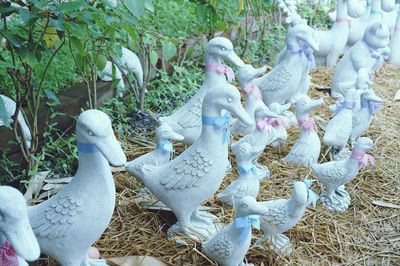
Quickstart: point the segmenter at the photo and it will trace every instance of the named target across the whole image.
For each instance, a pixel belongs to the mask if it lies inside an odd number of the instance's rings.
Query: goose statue
[[[88,251],[91,246],[102,234],[107,228],[112,216],[115,205],[115,185],[109,164],[116,166],[125,165],[126,157],[114,135],[110,119],[105,113],[97,110],[87,110],[78,116],[76,128],[77,145],[79,157],[79,164],[77,172],[70,183],[48,200],[28,209],[29,219],[40,246],[42,252],[56,259],[62,266],[69,265],[91,265],[88,255]]]
[[[279,116],[276,118],[271,118],[270,121],[271,126],[275,129],[275,139],[270,145],[273,147],[278,147],[283,146],[286,142],[288,136],[287,129],[291,126],[297,124],[297,121],[295,116],[292,112],[288,111],[291,105],[290,103],[281,105],[277,103],[273,103],[268,106],[271,111]]]
[[[27,207],[25,199],[21,193],[17,189],[7,186],[0,186],[0,265],[7,266],[23,266],[28,265],[25,260],[29,261],[33,261],[38,259],[40,255],[40,248],[30,225],[27,213]]]
[[[262,99],[261,91],[253,81],[256,78],[262,75],[266,70],[266,66],[256,69],[250,65],[245,65],[239,69],[238,77],[239,79],[243,94],[245,95],[245,109],[249,116],[253,118],[255,110],[259,107],[265,105]],[[232,127],[233,132],[237,134],[244,135],[251,133],[255,128],[246,128],[239,120]]]
[[[202,244],[202,250],[211,260],[215,261],[222,266],[237,266],[254,265],[244,263],[244,259],[250,246],[252,234],[252,227],[259,229],[260,224],[259,215],[263,214],[268,212],[268,208],[264,207],[251,196],[244,197],[235,204],[236,212],[236,216],[233,222],[221,230],[212,238]]]
[[[252,120],[241,105],[240,92],[233,86],[226,83],[211,88],[202,101],[202,129],[200,137],[188,148],[176,158],[165,164],[160,166],[144,165],[142,168],[143,174],[139,177],[147,188],[162,202],[172,210],[176,216],[178,222],[169,229],[169,235],[176,233],[184,234],[190,238],[198,240],[201,236],[208,238],[215,228],[210,220],[199,213],[198,208],[200,204],[212,196],[218,189],[225,175],[228,162],[228,147],[230,140],[230,112],[246,124],[252,125]]]
[[[280,62],[270,72],[263,76],[255,79],[254,82],[261,90],[264,103],[268,105],[274,102],[283,104],[297,96],[303,94],[307,94],[310,83],[309,71],[314,65],[314,61],[313,50],[319,50],[318,45],[313,36],[313,31],[309,26],[304,23],[300,23],[288,29],[286,40],[286,52],[282,53]]]
[[[392,65],[393,64],[400,66],[400,48],[399,50],[400,44],[400,9],[399,9],[393,33],[391,37],[390,48],[391,52],[390,53],[389,61]]]
[[[121,97],[126,90],[126,89],[121,71],[120,70],[116,65],[109,61],[107,61],[105,67],[102,71],[98,71],[98,74],[99,78],[103,81],[110,82],[108,81],[118,80],[118,83],[116,87],[116,92],[117,96]],[[114,78],[113,75],[113,67],[114,69]]]
[[[248,142],[243,142],[241,143],[234,143],[231,147],[235,156],[237,162],[237,166],[239,174],[238,178],[234,181],[220,193],[217,196],[221,201],[228,205],[233,206],[241,199],[246,196],[250,196],[254,198],[257,198],[260,186],[259,182],[260,178],[260,174],[258,169],[253,163],[252,158],[253,160],[254,155],[258,154],[263,151],[264,147],[251,146]]]
[[[171,141],[182,141],[184,137],[174,132],[171,127],[167,124],[163,124],[158,127],[156,131],[156,149],[127,163],[125,166],[127,172],[134,176],[140,176],[142,173],[142,169],[143,165],[162,165],[170,161],[173,151],[173,146]]]
[[[296,116],[298,123],[300,127],[300,136],[289,152],[283,160],[285,163],[292,164],[297,164],[301,165],[308,166],[313,163],[318,161],[321,145],[320,140],[317,133],[317,128],[313,118],[309,116],[310,112],[324,103],[323,98],[316,100],[311,100],[308,96],[304,95],[299,98],[295,104]]]
[[[312,181],[310,180],[306,180],[303,182],[295,181],[293,185],[293,192],[290,199],[278,199],[261,202],[259,203],[269,210],[260,216],[260,227],[264,234],[263,238],[268,241],[272,249],[279,253],[288,254],[293,250],[289,238],[282,234],[295,226],[301,219],[304,215],[308,205],[313,204],[315,208],[318,197],[311,189]]]
[[[319,44],[319,50],[314,52],[315,57],[316,65],[321,66],[334,66],[336,63],[339,57],[343,52],[347,42],[349,34],[349,26],[350,20],[349,16],[355,18],[360,17],[364,11],[364,7],[358,1],[354,0],[336,0],[336,20],[330,29],[325,31],[314,31],[314,37],[315,41]]]
[[[129,73],[133,73],[136,79],[138,85],[140,89],[142,89],[144,84],[143,77],[143,70],[142,66],[138,57],[135,53],[128,49],[124,47],[122,47],[122,52],[121,56],[111,55],[113,56],[111,56],[114,62],[121,72],[126,75]],[[125,91],[118,90],[119,95],[118,96],[122,97]]]
[[[370,126],[372,122],[372,115],[380,110],[382,106],[383,99],[375,94],[373,90],[368,89],[361,94],[360,99],[361,105],[359,110],[353,111],[352,116],[352,128],[350,136],[350,140],[353,144],[363,133],[367,131]]]
[[[338,63],[332,79],[331,95],[336,98],[343,99],[345,92],[349,89],[348,85],[353,83],[357,80],[358,72],[361,68],[365,68],[371,72],[376,69],[379,69],[384,61],[385,57],[389,55],[390,51],[389,44],[389,30],[381,23],[375,23],[368,27],[365,32],[363,39],[357,43],[347,51],[343,57]]]
[[[270,176],[270,172],[267,166],[260,165],[257,161],[262,154],[266,146],[273,142],[275,139],[275,130],[272,125],[272,118],[276,118],[278,116],[269,110],[267,106],[264,105],[257,108],[254,113],[254,118],[256,126],[253,132],[243,137],[237,141],[237,144],[246,143],[253,147],[259,147],[259,152],[252,155],[250,159],[255,165],[259,172],[260,178],[267,178]]]
[[[344,158],[344,156],[347,156],[347,152],[345,148],[350,137],[352,130],[352,118],[353,110],[356,106],[356,101],[358,100],[359,96],[358,92],[354,89],[349,89],[346,93],[345,97],[343,101],[337,101],[336,105],[334,108],[334,115],[332,119],[328,122],[323,138],[323,143],[331,147],[335,160]]]
[[[313,173],[323,185],[325,190],[320,196],[320,198],[324,207],[331,211],[340,212],[347,210],[351,199],[344,185],[352,180],[358,173],[360,169],[364,169],[370,163],[375,166],[375,161],[372,156],[365,153],[373,148],[373,142],[371,139],[364,137],[359,137],[353,146],[353,149],[350,156],[339,161],[333,161],[321,164],[316,163],[311,165],[312,171]]]
[[[203,99],[207,93],[218,85],[226,85],[233,81],[234,77],[234,72],[230,67],[223,65],[221,61],[225,60],[234,65],[239,67],[244,66],[243,61],[235,54],[231,41],[223,37],[215,37],[209,41],[205,47],[205,55],[206,75],[202,85],[196,93],[185,105],[181,107],[169,116],[158,118],[161,124],[165,123],[170,125],[174,131],[184,137],[183,143],[187,144],[191,144],[195,142],[202,132],[201,128],[202,124],[201,120],[202,114],[202,103]]]
[[[16,102],[4,95],[0,95],[0,105],[3,105],[7,115],[6,119],[0,116],[0,127],[8,124],[12,124],[14,120],[13,119],[12,117],[14,116],[16,109]],[[23,113],[21,109],[18,114],[17,121],[19,122],[24,137],[25,143],[28,148],[31,148],[32,137],[31,132],[27,124]],[[7,119],[7,121],[4,120]]]

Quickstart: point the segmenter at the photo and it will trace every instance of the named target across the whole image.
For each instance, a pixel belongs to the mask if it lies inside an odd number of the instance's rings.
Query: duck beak
[[[251,211],[256,215],[263,215],[269,211],[269,208],[265,206],[261,203],[259,202],[255,202],[251,208]]]
[[[120,144],[114,135],[111,132],[109,137],[105,138],[105,140],[96,144],[96,146],[112,166],[121,166],[125,164],[127,160],[125,154],[122,149]]]
[[[314,39],[314,37],[313,39],[311,35],[310,37],[305,40],[312,49],[316,51],[319,51],[319,45]]]
[[[272,111],[268,109],[265,110],[266,117],[271,118],[275,118],[279,117],[279,115]]]
[[[233,104],[226,109],[229,111],[245,124],[251,127],[255,124],[249,115],[245,110],[241,104],[241,103],[238,102],[237,104]]]
[[[170,134],[170,139],[176,141],[180,141],[184,140],[184,136],[183,136],[179,134],[174,131],[171,131]]]
[[[245,65],[245,63],[237,56],[233,50],[224,58],[227,60],[227,61],[234,65],[238,67],[241,67]]]
[[[19,256],[28,261],[34,261],[38,259],[40,255],[40,248],[29,222],[28,217],[24,217],[23,219],[16,224],[16,228],[10,232],[5,233],[6,239],[10,242],[17,254]]]
[[[253,156],[258,154],[264,150],[264,146],[256,146],[252,148],[251,153],[250,155]]]
[[[250,80],[252,80],[259,77],[265,73],[267,69],[267,67],[265,66],[262,67],[257,69],[254,69],[254,71],[249,79]]]
[[[324,103],[324,101],[321,97],[320,99],[314,100],[313,100],[310,102],[307,110],[309,111],[307,112],[310,112],[318,107]]]
[[[288,103],[281,106],[281,113],[285,112],[286,111],[291,107],[291,103]]]
[[[379,102],[379,103],[383,102],[383,99],[375,94],[372,90],[370,93],[369,92],[366,98],[367,100],[375,102]]]

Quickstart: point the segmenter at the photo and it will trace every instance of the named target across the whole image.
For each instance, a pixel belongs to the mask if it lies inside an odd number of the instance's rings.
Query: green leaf
[[[107,59],[104,55],[98,54],[95,56],[95,60],[96,66],[100,72],[101,71],[104,70],[105,66],[106,68]]]
[[[57,5],[58,9],[63,10],[61,11],[65,12],[71,11],[78,10],[83,6],[87,6],[87,5],[86,1],[82,0],[78,0],[76,1],[64,2]]]
[[[164,59],[168,61],[173,57],[175,56],[177,51],[175,45],[172,43],[167,43],[163,45],[162,50]]]
[[[143,15],[145,8],[145,0],[123,0],[124,4],[128,9],[135,17],[139,18]]]
[[[25,25],[29,25],[29,26],[34,24],[39,17],[34,13],[33,13],[26,9],[21,9],[19,10],[19,14],[21,18]]]
[[[153,12],[154,12],[154,5],[152,1],[153,0],[145,0],[145,7],[148,11]]]
[[[84,47],[81,41],[77,37],[73,36],[70,37],[70,41],[72,45],[72,46],[76,48],[79,54],[84,54]]]
[[[60,103],[59,99],[58,98],[51,90],[45,89],[44,90],[45,94],[47,98],[51,101],[53,102],[49,104],[52,106],[59,105]]]
[[[156,53],[153,49],[150,53],[149,57],[151,65],[152,65],[154,68],[157,63],[158,59],[157,51]]]
[[[4,31],[2,33],[3,35],[7,40],[9,42],[15,47],[19,48],[21,47],[21,43],[22,39],[18,36],[10,32]]]
[[[3,99],[4,98],[0,96],[0,120],[3,121],[3,122],[6,127],[10,127],[10,123],[6,109],[5,104]]]

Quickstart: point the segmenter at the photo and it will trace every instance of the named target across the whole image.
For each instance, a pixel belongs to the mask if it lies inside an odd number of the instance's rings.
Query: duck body
[[[133,73],[135,76],[138,84],[141,89],[143,86],[143,69],[141,65],[140,61],[138,57],[135,53],[128,49],[124,47],[122,47],[122,52],[121,56],[112,56],[112,58],[118,67],[124,74]]]
[[[367,0],[367,6],[366,6],[364,14],[360,17],[356,19],[354,19],[350,18],[349,27],[349,32],[347,41],[346,45],[347,49],[346,50],[350,49],[352,46],[362,39],[365,31],[370,22],[369,19],[370,19],[371,5],[371,0]]]
[[[107,81],[105,82],[113,81],[113,74],[112,76],[113,70],[113,64],[109,61],[107,61],[106,64],[105,68],[101,71],[99,72],[99,76],[102,81]],[[126,90],[124,82],[121,71],[120,70],[117,66],[114,65],[115,69],[115,79],[119,81],[117,85],[117,95],[118,93],[122,93]]]
[[[235,180],[222,192],[216,196],[223,202],[231,206],[234,206],[236,201],[237,202],[242,198],[246,196],[251,196],[255,198],[257,197],[260,187],[258,173],[253,173],[242,174]]]
[[[400,44],[400,10],[399,8],[397,15],[396,23],[395,24],[394,31],[391,37],[390,48],[390,54],[389,61],[392,65],[393,64],[400,66],[400,48],[399,50]]]

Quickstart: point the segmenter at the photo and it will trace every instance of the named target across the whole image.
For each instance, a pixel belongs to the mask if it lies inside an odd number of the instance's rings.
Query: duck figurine
[[[368,27],[365,32],[363,39],[355,44],[355,45],[348,50],[338,63],[332,79],[331,96],[336,98],[343,99],[346,91],[350,88],[348,85],[353,83],[357,80],[358,72],[361,68],[366,68],[371,74],[372,71],[380,68],[385,58],[390,54],[389,43],[389,29],[381,23],[375,23]]]
[[[357,98],[359,98],[358,92],[354,89],[349,89],[346,93],[345,97],[343,101],[337,101],[336,106],[334,106],[334,115],[332,119],[328,122],[323,138],[323,143],[331,147],[335,160],[343,158],[347,153],[345,148],[350,137],[352,129],[352,115],[356,105]]]
[[[206,95],[202,104],[202,131],[200,136],[193,144],[177,157],[162,166],[144,165],[142,169],[143,173],[139,177],[147,188],[162,202],[173,211],[177,219],[177,223],[172,226],[168,232],[170,236],[176,233],[184,234],[190,238],[197,240],[201,237],[208,238],[215,228],[212,222],[205,215],[201,215],[198,210],[200,204],[211,197],[218,189],[226,173],[228,161],[228,147],[230,140],[230,113],[234,114],[237,118],[250,125],[253,123],[241,104],[239,91],[233,86],[226,83],[213,87]]]
[[[269,210],[260,216],[260,227],[263,232],[263,236],[264,240],[268,241],[272,249],[279,253],[288,254],[293,250],[289,238],[282,234],[295,226],[301,219],[304,215],[307,207],[312,203],[315,208],[318,197],[311,189],[312,180],[306,180],[303,182],[295,181],[293,185],[293,192],[290,199],[279,199],[260,202],[260,204]]]
[[[399,8],[396,21],[393,34],[392,33],[390,44],[390,54],[389,61],[392,65],[393,64],[400,66],[400,49],[397,48],[400,47],[400,10]]]
[[[367,27],[370,23],[371,4],[371,0],[367,0],[366,3],[365,12],[358,18],[357,19],[349,18],[349,32],[345,50],[347,51],[349,49],[355,44],[362,39],[364,34]]]
[[[105,66],[103,70],[99,71],[98,70],[98,75],[101,80],[107,82],[113,81],[114,80],[118,80],[118,82],[116,88],[116,92],[117,96],[122,96],[126,89],[121,71],[120,70],[116,65],[109,61],[107,61]],[[113,75],[113,70],[114,72],[114,78]]]
[[[0,127],[8,124],[12,124],[14,121],[12,117],[14,116],[16,109],[16,102],[4,95],[0,95],[0,105],[3,105],[5,109],[7,116],[6,118],[2,118],[0,115]],[[17,120],[21,126],[22,131],[26,146],[28,149],[31,148],[32,138],[31,132],[26,122],[25,117],[25,116],[22,110],[20,109],[19,114],[18,112]],[[7,118],[7,121],[2,120]]]
[[[365,152],[373,148],[373,142],[371,139],[364,137],[359,137],[353,146],[353,149],[350,156],[339,161],[333,161],[321,164],[316,163],[311,165],[312,171],[313,173],[324,186],[324,191],[320,196],[320,198],[324,207],[331,211],[338,212],[342,212],[348,209],[351,199],[344,185],[352,180],[358,173],[360,169],[364,169],[369,164],[375,165],[375,161],[373,157]]]
[[[62,265],[91,265],[88,256],[88,250],[107,228],[112,216],[115,205],[115,187],[110,165],[117,166],[125,165],[126,159],[125,155],[113,132],[111,121],[105,113],[95,109],[85,111],[78,116],[76,127],[76,134],[79,159],[78,169],[71,182],[48,200],[35,206],[28,208],[28,216],[34,232],[39,243],[42,253],[54,258]]]
[[[137,158],[132,161],[128,162],[125,166],[127,172],[134,176],[138,176],[142,174],[142,169],[143,165],[162,165],[170,161],[173,151],[173,146],[171,141],[182,141],[184,137],[174,132],[168,124],[164,124],[159,126],[156,130],[156,149]]]
[[[297,121],[295,116],[292,112],[288,111],[291,105],[290,103],[282,105],[278,103],[272,103],[267,107],[279,117],[275,118],[271,118],[270,121],[271,126],[275,129],[275,139],[270,145],[275,148],[283,146],[286,142],[288,136],[287,129],[291,126],[297,124]]]
[[[242,91],[245,96],[245,109],[247,113],[248,113],[250,117],[254,118],[254,113],[257,108],[265,105],[262,99],[261,91],[253,81],[256,78],[262,75],[266,70],[266,66],[256,69],[250,65],[245,65],[239,69],[238,77]],[[246,128],[239,120],[233,126],[232,131],[237,134],[242,135],[246,135],[252,132],[255,128]]]
[[[297,164],[301,165],[308,166],[313,163],[318,161],[321,145],[320,140],[317,133],[317,127],[315,123],[313,118],[309,116],[310,112],[324,103],[323,98],[316,100],[311,100],[307,95],[302,95],[295,104],[296,116],[300,130],[300,136],[289,152],[283,160],[285,163],[292,164]]]
[[[27,213],[27,207],[25,199],[21,193],[15,188],[7,186],[0,186],[0,265],[7,266],[18,266],[28,265],[25,260],[30,261],[34,261],[38,259],[40,255],[40,248],[30,225]]]
[[[202,123],[201,119],[202,115],[202,103],[203,99],[207,93],[218,85],[226,85],[234,80],[234,73],[232,69],[226,65],[222,64],[221,60],[225,60],[234,65],[239,67],[244,66],[243,62],[235,53],[231,41],[223,37],[215,37],[209,41],[205,47],[205,61],[206,75],[202,85],[196,93],[185,105],[181,107],[169,116],[159,118],[160,124],[169,124],[175,132],[185,137],[182,142],[189,145],[195,142],[203,131],[201,129]]]
[[[254,265],[252,264],[247,264],[243,261],[247,253],[250,246],[252,234],[252,227],[259,229],[260,224],[259,215],[263,214],[268,212],[268,208],[264,207],[251,196],[244,197],[235,204],[236,214],[234,221],[232,223],[221,230],[212,238],[202,244],[202,250],[211,260],[215,261],[222,266],[235,266]]]
[[[252,196],[253,198],[257,198],[260,186],[259,182],[260,178],[260,174],[258,168],[254,165],[252,160],[254,155],[258,154],[264,150],[264,147],[251,146],[248,142],[243,142],[241,143],[234,143],[231,147],[235,156],[237,162],[237,166],[239,174],[238,178],[234,181],[220,193],[217,196],[221,201],[228,205],[233,206],[241,199],[246,196]]]
[[[361,104],[360,109],[352,112],[352,128],[350,136],[350,140],[353,144],[364,132],[368,130],[372,122],[372,115],[380,110],[382,106],[383,99],[375,94],[373,90],[369,89],[361,93],[360,100]]]
[[[313,50],[319,50],[318,45],[313,36],[313,31],[306,23],[299,23],[288,29],[286,40],[286,51],[281,56],[279,64],[273,68],[270,72],[265,75],[254,80],[254,82],[260,89],[262,93],[262,97],[264,102],[267,106],[272,103],[275,102],[283,104],[292,99],[298,95],[307,94],[310,84],[309,70],[314,66],[314,61]]]

